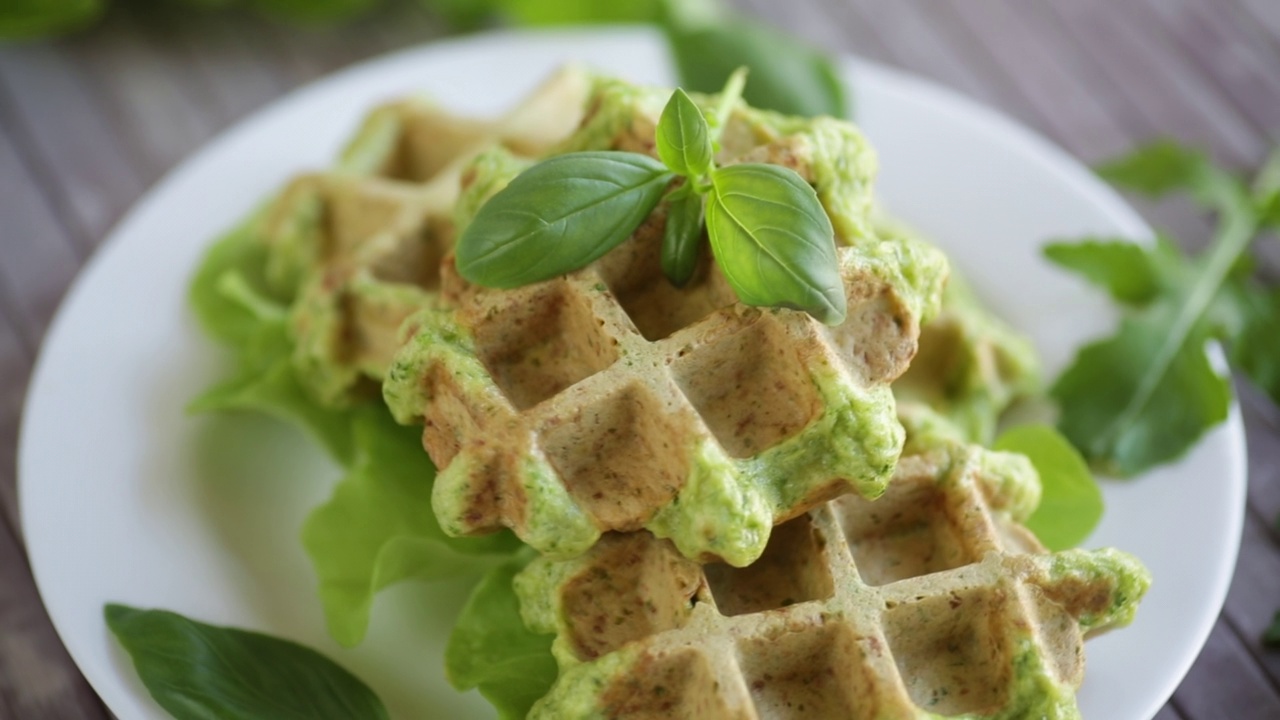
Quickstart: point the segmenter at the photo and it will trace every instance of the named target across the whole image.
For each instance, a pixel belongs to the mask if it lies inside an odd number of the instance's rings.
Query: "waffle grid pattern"
[[[423,99],[409,98],[388,103],[371,111],[346,145],[334,170],[295,177],[258,217],[259,232],[267,253],[265,272],[272,287],[283,296],[295,297],[289,321],[295,342],[294,362],[302,382],[321,404],[337,408],[374,395],[402,339],[397,331],[408,315],[438,302],[441,262],[454,242],[453,212],[463,172],[477,155],[497,144],[524,158],[542,154],[576,127],[592,78],[579,68],[568,67],[555,74],[513,110],[495,122],[458,117]]]
[[[872,503],[849,495],[778,527],[762,559],[748,568],[697,566],[647,534],[613,535],[576,562],[536,561],[515,581],[527,622],[535,629],[558,632],[554,648],[563,668],[558,685],[533,708],[530,718],[803,718],[1078,718],[1073,695],[1083,676],[1083,633],[1126,623],[1149,580],[1135,560],[1112,550],[1047,554],[1012,515],[1034,506],[1039,484],[1022,459],[974,449],[956,453],[954,464],[941,454],[905,458],[886,496]]]
[[[438,299],[440,260],[453,241],[447,208],[434,207],[418,186],[388,180],[329,173],[303,176],[290,183],[265,219],[264,238],[272,251],[267,275],[278,287],[296,287],[297,296],[289,316],[295,341],[294,362],[300,376],[320,402],[335,407],[376,393],[377,386],[399,343],[398,327],[410,315]]]
[[[677,290],[661,276],[658,255],[663,218],[657,213],[632,239],[588,268],[545,283],[499,292],[469,286],[444,263],[444,297],[458,309],[429,311],[407,324],[408,341],[389,374],[384,396],[403,423],[422,418],[425,444],[440,469],[433,504],[446,530],[461,536],[511,526],[524,541],[544,553],[567,557],[587,550],[604,531],[648,530],[673,539],[685,556],[747,565],[760,555],[773,525],[850,490],[871,498],[883,492],[903,442],[887,383],[901,373],[914,352],[919,320],[882,269],[894,261],[853,248],[840,248],[842,272],[850,298],[850,320],[828,329],[801,312],[743,307],[708,261],[693,284]]]

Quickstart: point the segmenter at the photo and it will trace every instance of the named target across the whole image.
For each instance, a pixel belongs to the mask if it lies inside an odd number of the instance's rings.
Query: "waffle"
[[[903,459],[885,496],[873,502],[847,495],[777,527],[761,560],[741,570],[724,564],[699,565],[648,533],[610,534],[587,554],[571,561],[534,560],[514,581],[525,620],[536,631],[557,633],[553,648],[562,670],[555,687],[535,705],[528,718],[782,719],[787,718],[1078,718],[1074,695],[1083,678],[1083,638],[1130,621],[1150,579],[1136,559],[1115,550],[1048,552],[1019,523],[1038,503],[1039,481],[1025,458],[956,445]]]
[[[814,148],[840,144],[843,165],[864,169],[875,165],[853,126],[828,119],[801,122],[741,108],[730,119],[721,162],[772,160],[793,167],[813,182],[838,227],[840,268],[849,301],[848,320],[831,329],[796,311],[742,306],[709,257],[704,257],[690,284],[678,290],[663,277],[658,260],[666,210],[662,204],[628,241],[586,268],[546,282],[501,292],[469,285],[456,275],[447,256],[442,266],[444,307],[428,309],[405,322],[405,342],[383,384],[384,397],[400,423],[424,423],[424,444],[439,470],[432,506],[445,531],[453,535],[476,535],[508,527],[538,551],[563,558],[588,550],[604,532],[646,530],[671,539],[684,556],[744,566],[759,558],[773,526],[848,491],[875,498],[887,484],[904,440],[887,384],[903,372],[915,351],[920,324],[937,305],[948,266],[935,249],[909,238],[868,236],[862,219],[869,180],[861,171],[838,172],[814,161]],[[557,150],[641,148],[656,103],[650,91],[602,80],[578,131]],[[466,170],[454,222],[464,228],[475,209],[521,170],[521,160],[495,148]]]
[[[295,345],[293,361],[301,381],[319,403],[335,408],[374,394],[400,341],[398,327],[411,313],[437,303],[441,261],[454,240],[453,214],[462,171],[489,147],[500,146],[523,158],[543,154],[570,134],[579,122],[592,78],[580,69],[568,67],[558,72],[512,111],[493,123],[453,116],[422,98],[412,98],[388,103],[371,112],[347,144],[334,171],[300,176],[291,181],[261,215],[258,233],[266,251],[265,278],[279,295],[293,299],[289,318]]]

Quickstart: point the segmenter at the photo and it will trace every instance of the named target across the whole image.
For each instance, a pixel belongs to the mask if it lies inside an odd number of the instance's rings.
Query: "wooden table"
[[[116,220],[166,171],[225,127],[292,88],[360,59],[440,36],[440,23],[411,4],[398,4],[341,30],[293,29],[238,12],[201,13],[174,2],[118,2],[103,24],[81,35],[45,43],[0,46],[0,719],[30,720],[110,717],[62,648],[38,599],[24,553],[15,495],[14,456],[23,395],[42,336],[68,284]],[[1049,136],[1085,162],[1097,161],[1154,136],[1167,135],[1211,149],[1220,160],[1240,168],[1255,168],[1280,136],[1280,3],[1275,0],[995,0],[956,2],[937,0],[749,0],[744,7],[832,50],[856,53],[930,77],[1004,110]],[[1250,488],[1242,552],[1226,607],[1193,669],[1158,718],[1196,720],[1280,718],[1280,651],[1262,649],[1258,639],[1280,602],[1280,552],[1274,520],[1280,512],[1280,413],[1265,399],[1241,386],[1249,443]],[[1185,202],[1141,207],[1153,223],[1174,231],[1189,248],[1203,244],[1209,223]],[[1280,244],[1272,241],[1263,271],[1276,278]],[[1205,477],[1204,492],[1213,492],[1213,478]]]

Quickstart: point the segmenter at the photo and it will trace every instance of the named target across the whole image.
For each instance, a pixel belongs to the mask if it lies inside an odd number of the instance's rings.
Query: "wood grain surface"
[[[0,720],[97,719],[111,717],[65,653],[39,601],[22,547],[15,488],[15,451],[24,391],[45,329],[71,280],[115,222],[163,173],[229,125],[306,81],[383,52],[442,36],[440,21],[408,1],[391,5],[344,28],[293,28],[238,10],[201,12],[186,4],[122,0],[97,27],[65,39],[0,46]],[[1087,162],[1097,161],[1159,135],[1204,147],[1233,168],[1254,169],[1280,137],[1280,2],[1273,0],[1011,0],[739,0],[738,6],[834,52],[854,53],[927,76],[1013,115]],[[1161,720],[1280,719],[1280,651],[1263,649],[1258,639],[1280,602],[1280,412],[1259,393],[1238,382],[1248,432],[1250,485],[1242,552],[1226,606],[1197,663],[1158,716]],[[1150,221],[1172,232],[1188,249],[1204,246],[1210,224],[1185,201],[1138,205]],[[1273,237],[1259,247],[1264,277],[1280,279],[1280,244]]]

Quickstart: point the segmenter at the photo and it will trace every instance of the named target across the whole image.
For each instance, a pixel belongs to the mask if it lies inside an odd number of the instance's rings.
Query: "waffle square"
[[[872,498],[884,491],[904,440],[888,384],[904,370],[915,350],[922,296],[945,276],[945,262],[924,245],[863,244],[838,250],[851,311],[845,324],[829,329],[801,312],[741,306],[712,264],[706,261],[692,284],[677,290],[660,273],[661,216],[592,266],[553,280],[513,290],[493,291],[468,285],[444,262],[443,297],[453,307],[435,308],[410,318],[404,329],[408,339],[387,375],[383,395],[401,422],[423,421],[425,446],[439,469],[432,505],[446,532],[464,536],[511,526],[522,540],[544,553],[565,557],[587,550],[603,532],[646,529],[668,538],[688,557],[748,565],[760,555],[773,525],[848,491]],[[903,266],[924,267],[922,289],[900,274]]]
[[[383,396],[400,422],[424,424],[424,444],[439,469],[432,506],[446,532],[456,535],[482,534],[507,527],[540,552],[562,557],[584,552],[605,532],[647,530],[672,540],[685,556],[746,565],[758,558],[774,525],[848,491],[872,498],[884,490],[904,441],[887,385],[904,371],[915,351],[921,323],[937,308],[947,273],[946,259],[934,248],[906,236],[877,236],[870,219],[874,154],[854,126],[829,118],[797,119],[738,106],[730,115],[717,161],[722,165],[746,161],[785,164],[811,182],[836,227],[840,267],[850,307],[846,322],[828,329],[800,312],[743,307],[708,256],[690,284],[677,290],[662,275],[659,256],[666,209],[662,203],[628,241],[583,270],[528,287],[498,291],[471,286],[457,276],[447,256],[442,266],[444,303],[406,321],[403,345],[384,381]],[[597,78],[578,130],[551,152],[615,149],[652,153],[653,127],[669,92]],[[501,148],[492,148],[464,169],[454,220],[463,229],[483,203],[529,163]]]
[[[393,101],[370,112],[344,150],[334,171],[297,176],[258,215],[255,230],[265,251],[264,274],[279,296],[292,299],[289,321],[295,343],[294,362],[299,378],[316,400],[329,407],[340,407],[377,394],[379,385],[401,338],[397,331],[408,315],[438,302],[441,262],[454,240],[454,205],[458,198],[462,172],[490,147],[500,146],[513,157],[531,157],[545,153],[578,126],[593,78],[577,67],[566,67],[553,75],[518,106],[494,122],[456,116],[419,97]]]
[[[1151,580],[1134,558],[1114,550],[1047,552],[1020,523],[1038,503],[1039,483],[1026,458],[955,445],[903,459],[885,496],[873,502],[852,495],[835,500],[777,527],[762,557],[751,566],[699,565],[649,533],[610,534],[585,555],[567,562],[538,558],[515,579],[524,617],[533,630],[557,633],[553,648],[562,669],[558,683],[533,709],[529,718],[745,718],[765,720],[828,717],[859,719],[961,716],[968,718],[1077,718],[1074,694],[1083,679],[1083,638],[1130,621]]]

